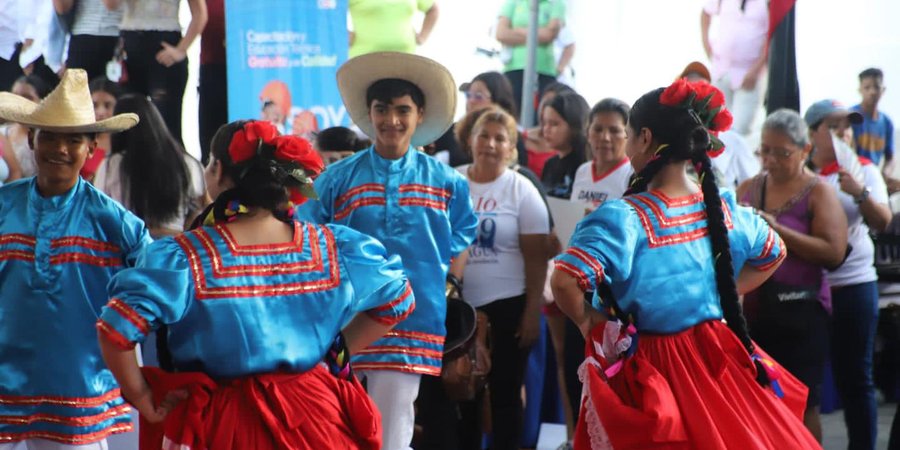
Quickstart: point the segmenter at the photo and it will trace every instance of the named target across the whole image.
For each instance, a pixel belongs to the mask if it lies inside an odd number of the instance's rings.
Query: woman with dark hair
[[[315,148],[319,153],[326,165],[330,164],[365,149],[371,145],[371,141],[365,137],[361,137],[354,131],[346,127],[341,126],[329,127],[317,133],[316,134],[314,144]]]
[[[100,166],[94,181],[95,186],[143,219],[154,238],[177,234],[184,230],[184,225],[207,203],[202,166],[198,161],[184,151],[169,132],[161,115],[152,102],[144,95],[128,94],[119,99],[115,107],[115,113],[133,112],[141,118],[139,124],[126,132],[112,136],[111,156]]]
[[[541,105],[540,111],[541,133],[548,146],[554,150],[555,154],[547,160],[541,173],[541,179],[550,196],[566,199],[570,198],[573,184],[577,170],[585,161],[587,146],[585,127],[590,109],[584,98],[573,92],[558,95]]]
[[[113,82],[103,76],[92,79],[89,84],[96,120],[103,120],[112,116],[114,112],[118,98],[122,95],[121,89],[118,84]],[[98,133],[96,137],[97,141],[97,145],[92,155],[85,163],[81,171],[81,176],[86,180],[93,183],[96,174],[99,168],[104,161],[108,152],[111,148],[111,133]]]
[[[630,107],[623,101],[613,98],[606,98],[597,103],[590,111],[587,128],[587,140],[591,151],[592,161],[585,162],[577,170],[573,184],[571,200],[585,205],[586,213],[594,210],[606,200],[619,198],[624,194],[633,171],[625,151],[625,146],[627,137],[626,128]]]
[[[527,162],[529,169],[540,177],[544,166],[547,160],[554,155],[554,149],[548,145],[542,134],[542,127],[540,123],[540,111],[542,111],[544,104],[549,103],[555,96],[565,93],[576,93],[571,87],[563,83],[557,82],[553,82],[545,88],[538,103],[537,126],[525,129],[522,133],[522,144],[525,148],[527,156]]]
[[[498,72],[484,72],[475,76],[471,82],[463,83],[460,87],[466,98],[466,115],[492,107],[499,107],[515,118],[517,114],[516,105],[513,95],[513,89],[508,79],[502,74]],[[459,121],[435,142],[436,151],[449,151],[449,165],[455,167],[473,162],[472,155],[461,148],[467,144],[457,140],[457,129]],[[518,163],[525,165],[527,161],[523,139],[519,138],[517,142]]]
[[[377,240],[340,225],[315,225],[293,219],[293,205],[315,196],[312,181],[325,167],[308,142],[296,136],[278,136],[274,125],[259,121],[238,121],[223,126],[212,140],[212,159],[205,172],[210,191],[217,198],[189,232],[153,242],[133,270],[124,271],[109,283],[110,299],[97,324],[104,359],[121,385],[123,395],[142,414],[142,448],[201,448],[220,449],[307,449],[311,448],[380,449],[381,442],[380,415],[350,369],[348,357],[387,332],[414,309],[415,302],[398,256],[387,257],[385,248]],[[137,365],[133,347],[165,323],[172,373]]]
[[[733,192],[718,192],[710,158],[723,148],[714,133],[730,127],[731,116],[723,107],[722,93],[707,84],[677,80],[671,87],[648,92],[635,103],[629,116],[627,153],[637,173],[624,199],[606,201],[578,225],[567,250],[557,258],[552,284],[556,302],[592,343],[586,350],[584,399],[575,437],[576,449],[698,448],[721,449],[820,448],[801,421],[807,389],[753,344],[749,337],[738,296],[758,286],[778,267],[786,253],[782,240],[757,213],[736,203]],[[583,291],[600,290],[592,305],[584,302]],[[687,168],[692,165],[700,175],[700,187],[688,176]]]

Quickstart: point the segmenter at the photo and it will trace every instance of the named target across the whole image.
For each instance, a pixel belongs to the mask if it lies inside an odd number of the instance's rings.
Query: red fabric
[[[91,157],[86,160],[80,171],[81,177],[87,180],[92,181],[97,171],[104,160],[105,160],[106,152],[103,148],[96,147]]]
[[[816,449],[821,448],[804,426],[802,420],[808,388],[782,368],[779,382],[786,395],[780,400],[770,388],[763,388],[756,382],[754,365],[739,341],[723,322],[709,321],[673,335],[657,335],[639,334],[637,353],[625,362],[621,372],[606,383],[599,367],[589,366],[590,398],[615,450],[640,449]],[[590,450],[590,445],[583,402],[575,437],[575,449]],[[589,339],[586,349],[588,356],[598,358]],[[593,332],[602,334],[602,326]]]
[[[534,172],[540,180],[542,176],[542,172],[547,160],[548,160],[558,153],[554,151],[542,152],[534,151],[530,149],[526,149],[528,157],[527,162],[528,168]]]
[[[172,410],[161,424],[150,424],[141,417],[140,430],[140,450],[160,450],[164,438],[193,450],[222,449],[288,450],[313,449],[381,449],[381,420],[378,410],[357,380],[347,381],[334,377],[321,365],[301,374],[264,374],[219,384],[200,372],[169,373],[153,367],[145,367],[141,370],[153,390],[154,400],[158,404],[167,392],[178,389],[188,389],[189,397]]]
[[[769,5],[769,21],[768,40],[771,40],[774,32],[778,26],[790,10],[794,7],[796,0],[770,0]]]
[[[202,32],[200,42],[201,49],[200,54],[200,64],[226,64],[225,35],[225,21],[224,0],[206,0],[207,12],[208,17],[206,25]]]

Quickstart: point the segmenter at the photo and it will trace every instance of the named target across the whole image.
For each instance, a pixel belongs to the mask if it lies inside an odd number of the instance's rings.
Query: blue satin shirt
[[[604,281],[609,284],[620,308],[634,318],[639,331],[662,334],[676,333],[708,320],[721,319],[722,314],[716,282],[712,249],[708,234],[702,193],[674,199],[659,192],[645,192],[604,203],[578,224],[566,251],[556,258],[555,268],[576,277],[583,290],[594,290],[599,282]],[[762,218],[749,208],[737,205],[733,191],[721,191],[735,274],[747,263],[763,271],[779,263],[786,255],[784,243]]]
[[[84,444],[100,440],[110,434],[132,430],[128,407],[121,398],[117,383],[101,358],[94,324],[107,298],[105,286],[114,275],[134,263],[139,253],[151,240],[142,221],[81,178],[72,189],[63,195],[45,198],[38,193],[34,177],[3,186],[0,190],[0,443],[39,438],[70,444]]]
[[[135,268],[125,270],[116,275],[109,284],[110,301],[97,322],[101,332],[123,348],[130,348],[164,323],[168,325],[168,344],[175,368],[181,371],[201,371],[215,379],[227,379],[277,371],[304,372],[318,364],[343,326],[363,310],[380,323],[393,324],[403,319],[415,308],[415,299],[397,257],[387,257],[383,246],[374,239],[342,226],[294,222],[294,241],[285,244],[261,246],[239,245],[224,226],[205,227],[154,242],[141,256]]]
[[[383,159],[371,147],[330,166],[314,183],[320,200],[308,202],[296,211],[298,216],[314,222],[342,224],[372,236],[384,244],[389,254],[400,256],[417,301],[416,310],[384,337],[353,357],[352,362],[357,370],[390,370],[431,375],[440,375],[446,316],[445,281],[451,259],[467,248],[474,240],[477,226],[466,179],[451,168],[411,147],[403,157],[393,160]]]

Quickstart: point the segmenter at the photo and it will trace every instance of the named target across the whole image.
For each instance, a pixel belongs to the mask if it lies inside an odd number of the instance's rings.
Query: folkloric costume
[[[414,296],[397,257],[387,257],[384,247],[372,238],[340,225],[316,225],[293,220],[287,210],[280,217],[294,226],[294,241],[275,245],[239,245],[223,223],[244,208],[213,208],[216,223],[156,242],[143,254],[134,269],[124,271],[110,282],[110,300],[97,325],[107,338],[127,349],[144,340],[149,332],[166,323],[168,348],[176,374],[145,368],[143,372],[159,401],[166,392],[179,388],[187,389],[191,395],[174,409],[160,426],[152,427],[146,435],[142,424],[142,443],[159,449],[160,442],[188,449],[379,448],[381,439],[379,413],[348,369],[340,331],[357,313],[365,312],[376,321],[392,325],[409,315],[415,308]],[[237,164],[253,155],[259,141],[275,146],[274,159],[297,163],[292,175],[309,182],[323,167],[310,145],[298,137],[274,137],[274,128],[263,122],[251,122],[235,134],[229,154]],[[250,143],[250,151],[242,151],[246,145],[234,144],[240,140]],[[301,191],[310,196],[308,183]]]
[[[677,199],[652,190],[605,202],[577,226],[567,250],[556,259],[556,269],[573,276],[583,290],[594,290],[606,283],[615,302],[595,296],[594,307],[615,317],[614,309],[625,324],[614,319],[592,329],[586,348],[587,360],[579,371],[585,388],[574,445],[579,449],[726,449],[819,448],[802,424],[807,388],[758,349],[752,357],[737,336],[722,322],[723,318],[702,192]],[[737,205],[733,192],[722,191],[722,206],[736,275],[745,264],[764,271],[779,263],[787,255],[783,242],[765,221],[749,208]],[[686,88],[681,80],[663,94],[661,104],[674,96],[676,106],[691,92],[672,93],[673,88]],[[764,367],[772,388],[763,388],[757,381],[755,359]]]
[[[451,259],[464,250],[474,241],[477,221],[472,208],[466,179],[453,169],[418,151],[413,146],[428,144],[451,124],[455,95],[454,83],[445,69],[434,62],[418,56],[392,53],[375,53],[355,58],[347,62],[338,73],[339,86],[351,117],[370,137],[376,134],[367,117],[368,106],[365,102],[365,91],[372,82],[385,78],[407,78],[422,89],[426,97],[425,121],[417,127],[411,146],[404,156],[395,160],[384,159],[376,153],[374,146],[330,166],[314,183],[320,200],[307,203],[297,213],[316,222],[343,224],[374,237],[384,244],[390,254],[399,255],[415,292],[417,301],[416,311],[384,337],[353,357],[353,365],[358,370],[390,370],[436,376],[440,374],[446,311],[445,280]],[[417,75],[409,68],[424,64],[428,68]]]
[[[114,275],[135,262],[139,252],[151,241],[142,220],[80,178],[70,190],[62,195],[45,197],[39,193],[36,178],[26,178],[0,188],[0,309],[4,321],[0,331],[0,444],[35,439],[45,439],[72,445],[88,444],[103,440],[106,436],[131,430],[130,409],[121,397],[116,381],[102,360],[93,325],[105,301],[107,283]],[[139,121],[134,114],[121,115],[95,123],[86,74],[80,70],[67,70],[57,88],[39,105],[7,93],[0,93],[0,117],[45,131],[68,133],[116,132],[132,127]]]
[[[384,244],[390,254],[400,256],[417,300],[417,310],[382,338],[352,357],[354,366],[365,373],[369,393],[380,409],[384,420],[385,450],[407,449],[412,438],[414,423],[414,401],[418,393],[421,375],[440,376],[445,332],[446,301],[445,282],[451,260],[474,241],[477,220],[473,212],[466,180],[451,168],[416,150],[414,146],[427,145],[439,137],[451,124],[456,98],[455,84],[448,70],[432,60],[414,55],[384,52],[358,56],[346,62],[338,71],[337,80],[347,110],[354,122],[377,142],[375,129],[368,115],[367,89],[381,79],[402,79],[421,89],[425,99],[424,113],[411,138],[411,144],[402,157],[392,160],[381,157],[374,146],[332,165],[315,183],[320,200],[303,206],[300,216],[316,222],[342,224],[374,237]]]

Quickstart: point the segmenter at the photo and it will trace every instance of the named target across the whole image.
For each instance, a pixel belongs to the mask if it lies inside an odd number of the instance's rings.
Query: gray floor
[[[847,449],[847,443],[846,428],[843,421],[843,412],[841,410],[822,416],[823,436],[823,446],[825,450],[843,450]],[[887,449],[888,439],[891,426],[896,408],[896,404],[884,404],[879,407],[878,416],[878,437],[877,450],[883,450]]]

